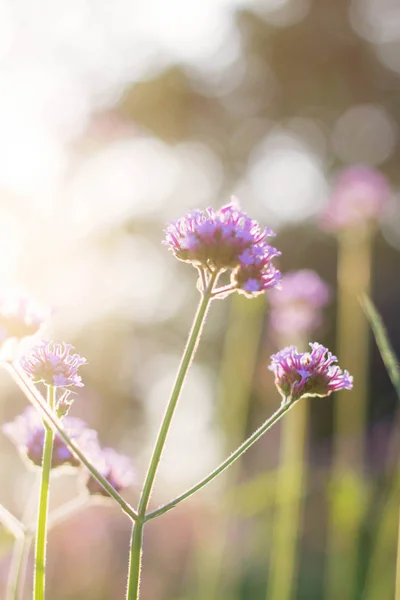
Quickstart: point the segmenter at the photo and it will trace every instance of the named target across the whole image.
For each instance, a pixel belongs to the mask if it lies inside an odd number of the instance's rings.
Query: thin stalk
[[[19,600],[22,598],[26,571],[26,567],[31,547],[32,539],[33,539],[31,534],[28,533],[15,541],[12,555],[6,590],[5,600]]]
[[[137,513],[118,493],[103,475],[94,467],[75,443],[67,434],[60,420],[49,408],[37,389],[16,364],[5,363],[3,365],[9,372],[26,397],[31,403],[41,414],[44,421],[54,432],[58,434],[65,443],[78,458],[96,480],[119,505],[123,511],[133,520],[137,519]]]
[[[201,489],[223,472],[239,458],[273,426],[277,422],[298,402],[284,401],[276,412],[266,421],[222,463],[208,475],[192,487],[182,494],[163,506],[147,514],[145,520],[147,521],[167,512],[176,506],[181,502],[188,498]]]
[[[184,351],[170,399],[168,403],[151,458],[145,479],[138,509],[138,518],[132,530],[127,592],[126,600],[137,600],[139,596],[143,533],[143,529],[148,505],[158,467],[164,447],[166,439],[185,378],[198,345],[208,309],[210,304],[213,287],[218,276],[218,272],[214,272],[211,276],[206,289],[202,295],[189,337]]]
[[[38,515],[35,548],[34,581],[34,600],[44,600],[45,596],[45,579],[46,557],[47,525],[49,494],[49,489],[51,468],[53,447],[54,433],[50,428],[45,425],[45,434],[41,472],[41,481],[39,499]],[[47,394],[48,404],[51,410],[54,410],[56,399],[56,388],[53,386],[47,386]]]
[[[371,273],[372,234],[368,231],[350,231],[342,233],[338,241],[338,323],[337,354],[354,377],[354,387],[350,403],[344,392],[340,391],[336,394],[334,406],[334,449],[330,489],[331,493],[328,521],[328,545],[326,577],[326,600],[353,600],[356,592],[358,550],[357,546],[362,516],[360,507],[356,507],[351,513],[343,511],[343,498],[345,494],[353,494],[355,503],[361,498],[362,474],[364,455],[364,442],[367,412],[367,401],[369,342],[368,324],[359,303],[358,297],[369,294]]]

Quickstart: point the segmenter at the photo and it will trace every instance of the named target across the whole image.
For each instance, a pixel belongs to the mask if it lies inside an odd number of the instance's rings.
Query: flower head
[[[28,459],[37,466],[41,466],[42,460],[44,442],[45,430],[41,417],[34,407],[29,407],[12,422],[4,424],[2,428],[3,432],[16,446],[23,457]],[[97,433],[93,430],[89,429],[84,421],[78,418],[68,416],[63,419],[63,423],[68,434],[85,452],[88,456],[95,455],[95,451],[98,446]],[[81,463],[71,452],[57,433],[54,437],[51,468],[56,468],[62,466],[78,467]]]
[[[282,336],[294,335],[303,337],[313,332],[322,323],[322,309],[328,302],[330,298],[330,291],[328,286],[315,271],[305,269],[286,273],[282,277],[280,291],[272,289],[269,298],[271,306],[270,321],[274,332]]]
[[[331,196],[330,202],[322,217],[322,226],[326,229],[335,231],[343,229],[363,226],[376,219],[381,215],[383,209],[390,199],[390,188],[386,179],[380,172],[365,166],[355,166],[344,169],[340,172]]]
[[[45,311],[34,303],[32,300],[21,296],[0,296],[0,343],[4,343],[8,339],[21,339],[33,335],[38,332],[45,318]]]
[[[262,228],[258,223],[241,210],[236,202],[232,202],[216,211],[211,208],[190,212],[184,217],[172,223],[167,227],[165,243],[178,259],[190,263],[198,268],[216,272],[231,271],[231,281],[233,288],[250,296],[260,293],[277,284],[280,277],[279,271],[272,264],[272,259],[281,253],[267,243],[267,237],[275,235],[273,231],[267,228]]]
[[[336,365],[337,359],[323,345],[316,343],[310,343],[312,353],[299,353],[295,346],[287,347],[271,357],[271,364],[268,368],[275,373],[275,384],[282,397],[294,401],[304,396],[315,396],[324,397],[339,389],[352,389],[353,379],[347,371],[343,371]]]
[[[136,478],[136,475],[129,457],[119,454],[114,449],[106,447],[100,450],[100,455],[98,458],[102,462],[98,464],[98,468],[101,473],[108,481],[117,492],[122,491],[133,484]],[[107,493],[101,485],[90,475],[85,485],[91,495],[100,495],[108,497]]]
[[[47,341],[39,344],[31,349],[20,361],[22,367],[35,383],[44,382],[45,384],[59,387],[70,386],[83,387],[82,378],[78,375],[78,368],[87,362],[86,358],[82,357],[77,354],[69,354],[73,346],[64,342],[61,344]]]

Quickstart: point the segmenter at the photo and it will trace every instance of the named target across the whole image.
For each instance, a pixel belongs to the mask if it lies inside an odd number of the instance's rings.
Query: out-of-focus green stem
[[[25,527],[21,524],[22,529],[22,533],[18,535],[14,545],[7,584],[5,600],[20,600],[23,594],[26,566],[31,547],[32,541],[35,536],[36,524],[32,524]],[[74,499],[60,507],[60,508],[48,514],[47,529],[49,531],[55,526],[61,523],[66,519],[89,505],[94,503],[94,499],[89,496],[85,495]]]
[[[395,586],[395,600],[400,600],[400,517],[399,520],[398,529],[397,542],[397,546],[396,565]]]
[[[354,377],[354,387],[350,402],[342,390],[335,394],[334,413],[334,450],[329,502],[330,510],[328,521],[328,560],[326,572],[326,600],[353,600],[355,596],[358,551],[357,543],[362,514],[360,507],[355,506],[361,497],[359,488],[362,484],[362,474],[367,405],[369,342],[368,324],[359,302],[360,296],[369,294],[371,265],[372,235],[369,230],[343,232],[338,241],[338,274],[337,353],[341,361]],[[347,510],[342,499],[347,493],[349,499],[353,493],[353,505]]]
[[[143,538],[143,529],[149,500],[160,460],[178,400],[188,371],[198,345],[208,309],[211,301],[214,285],[218,277],[218,272],[214,272],[207,283],[207,288],[203,291],[196,315],[187,342],[172,391],[157,438],[145,479],[138,509],[138,518],[133,527],[132,532],[128,579],[126,600],[137,600],[139,596],[141,563]]]
[[[400,367],[397,357],[394,352],[382,319],[371,300],[366,296],[361,297],[361,303],[367,316],[374,334],[375,340],[389,376],[400,400]],[[381,580],[384,576],[380,563],[379,551],[383,557],[382,564],[386,559],[387,552],[385,546],[381,540],[385,538],[381,531],[385,531],[384,523],[388,512],[385,506],[385,513],[380,523],[374,551],[371,561],[371,569],[368,570],[368,584],[371,579],[371,585],[366,586],[367,594],[367,600],[373,599],[376,586],[374,585],[377,580]],[[398,515],[397,536],[396,569],[395,574],[395,600],[400,600],[400,516],[398,513],[398,490],[395,484],[394,489],[390,491],[389,498],[386,505],[395,503],[396,511]],[[399,414],[393,427],[389,445],[387,463],[392,464],[398,461],[399,447],[398,430],[399,432]],[[396,485],[397,469],[392,477]]]
[[[263,320],[266,309],[265,296],[259,296],[250,302],[241,295],[234,295],[232,299],[220,370],[220,384],[218,392],[220,423],[228,449],[237,446],[246,436],[249,409],[260,340],[263,330]],[[238,518],[238,514],[233,515],[228,503],[222,499],[222,504],[219,508],[219,516],[210,534],[203,543],[199,543],[197,555],[202,566],[197,579],[197,599],[202,600],[220,600],[220,584],[223,568],[232,575],[230,581],[224,580],[224,594],[232,600],[236,598],[235,594],[240,573],[236,565],[226,564],[232,555],[227,553],[227,542],[231,525]],[[241,462],[237,461],[231,468],[226,482],[230,488],[235,487],[240,478]]]
[[[269,583],[267,593],[268,600],[289,600],[293,597],[297,575],[297,555],[299,533],[301,529],[302,499],[303,495],[305,472],[305,452],[309,398],[303,398],[282,423],[280,445],[280,464],[277,470],[276,493],[276,507],[275,518],[272,524],[272,534]]]
[[[29,533],[16,540],[12,554],[10,567],[6,590],[5,600],[21,600],[23,593],[27,562],[31,547],[33,536]]]
[[[385,500],[378,509],[378,514],[374,514],[374,518],[380,518],[378,527],[375,533],[371,555],[369,561],[363,588],[362,595],[362,600],[380,600],[384,598],[392,598],[398,600],[399,596],[398,557],[395,565],[394,560],[396,545],[396,527],[398,523],[399,484],[396,480],[391,487]]]
[[[46,424],[41,472],[41,480],[38,511],[38,515],[35,548],[34,579],[34,600],[44,600],[45,596],[45,579],[46,557],[47,527],[48,506],[49,498],[49,489],[52,457],[54,433]],[[47,393],[48,404],[51,410],[54,410],[56,399],[56,388],[53,386],[47,386],[48,394]]]
[[[27,541],[27,537],[24,525],[4,507],[0,505],[0,520],[14,536],[15,538],[7,582],[6,593],[6,600],[18,600],[20,575],[23,570],[23,565]]]
[[[22,522],[18,522],[23,530],[16,537],[16,541],[14,545],[11,560],[6,589],[6,600],[20,600],[23,596],[27,563],[36,527],[33,529],[23,524],[31,519],[33,505],[36,505],[35,498],[37,484],[29,496],[29,500],[23,513]]]

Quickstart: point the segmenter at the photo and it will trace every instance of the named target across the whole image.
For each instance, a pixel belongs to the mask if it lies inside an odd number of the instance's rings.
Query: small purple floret
[[[87,362],[86,358],[82,357],[77,354],[69,354],[74,346],[64,343],[58,343],[46,341],[39,344],[31,349],[25,356],[20,359],[20,363],[22,367],[35,383],[42,382],[46,384],[58,387],[72,386],[83,387],[82,378],[78,375],[78,368]]]
[[[129,487],[136,481],[136,475],[132,463],[129,457],[120,454],[110,447],[101,449],[99,458],[102,462],[97,466],[101,473],[118,493]],[[100,495],[108,497],[108,493],[104,489],[91,475],[85,484],[91,495]]]
[[[273,258],[279,256],[280,252],[268,244],[267,238],[274,235],[273,231],[267,228],[263,228],[254,220],[241,210],[238,203],[234,201],[216,211],[211,208],[193,211],[169,225],[166,229],[166,238],[164,242],[179,260],[190,263],[196,267],[215,272],[231,271],[231,283],[234,288],[250,297],[278,284],[280,277],[280,273],[271,262]]]
[[[38,412],[33,407],[29,407],[12,422],[4,424],[2,428],[5,435],[15,444],[23,458],[27,458],[37,466],[41,466],[43,451],[45,433],[45,429],[41,418]],[[66,416],[63,420],[63,424],[69,436],[84,450],[87,455],[94,454],[93,448],[98,446],[97,434],[94,430],[88,429],[86,423],[80,419],[75,417]],[[73,455],[60,437],[56,434],[54,437],[52,459],[51,465],[52,469],[62,466],[80,467],[80,461]]]
[[[271,364],[268,368],[275,373],[275,385],[284,399],[294,401],[304,396],[317,396],[322,397],[330,395],[333,391],[344,389],[352,390],[353,379],[347,371],[342,371],[336,363],[338,359],[319,343],[310,343],[311,353],[298,353],[296,346],[290,346],[271,356]]]

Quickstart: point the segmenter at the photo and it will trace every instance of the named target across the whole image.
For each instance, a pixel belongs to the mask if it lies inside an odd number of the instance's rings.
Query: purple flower
[[[334,231],[349,228],[361,227],[378,218],[381,214],[383,209],[390,199],[391,193],[389,185],[386,179],[380,172],[365,166],[354,166],[342,170],[339,174],[328,206],[322,216],[321,223],[323,228]]]
[[[100,451],[98,469],[113,487],[118,492],[122,491],[132,485],[136,479],[136,475],[129,457],[119,454],[113,448],[103,448]],[[91,475],[85,484],[91,495],[100,495],[108,497],[108,493],[104,489]]]
[[[83,385],[81,378],[78,374],[78,368],[87,362],[86,358],[82,357],[77,354],[70,354],[70,350],[74,347],[63,342],[62,344],[46,341],[32,348],[25,356],[20,359],[20,363],[22,367],[35,383],[44,382],[45,384],[59,387],[70,386],[82,387]]]
[[[293,335],[303,338],[318,328],[322,321],[322,309],[328,302],[330,298],[330,291],[328,286],[315,271],[305,269],[287,273],[282,276],[280,290],[271,290],[269,298],[271,306],[270,321],[273,330],[278,334],[286,337]]]
[[[298,353],[296,346],[290,346],[271,356],[271,364],[268,368],[275,373],[275,384],[282,397],[286,400],[294,401],[304,396],[315,396],[324,397],[339,389],[352,389],[353,379],[347,371],[343,371],[336,365],[337,359],[323,346],[317,343],[310,343],[312,353]]]
[[[44,442],[45,430],[41,417],[34,407],[29,407],[12,422],[4,424],[2,428],[4,433],[16,446],[23,457],[27,458],[37,466],[41,466],[42,460]],[[88,456],[96,454],[98,446],[97,433],[93,430],[89,429],[84,421],[78,418],[68,416],[63,419],[63,423],[68,434],[85,452]],[[80,466],[80,462],[71,452],[60,437],[56,434],[53,441],[52,469],[62,466],[67,466],[76,467]]]
[[[190,263],[196,267],[212,272],[231,271],[231,287],[249,296],[254,296],[277,284],[280,278],[280,273],[271,262],[273,258],[280,255],[278,251],[267,243],[267,237],[275,235],[273,231],[267,228],[263,228],[239,208],[238,204],[232,202],[216,211],[211,208],[190,212],[184,217],[172,223],[167,227],[165,244],[169,247],[178,259]]]
[[[281,273],[275,267],[271,261],[275,257],[279,256],[280,252],[274,247],[264,244],[263,246],[257,245],[245,250],[240,257],[241,264],[232,274],[231,280],[233,284],[236,284],[238,291],[249,297],[253,297],[269,289],[277,286],[281,279]]]
[[[22,339],[25,337],[31,336],[38,332],[43,322],[46,315],[44,309],[39,307],[30,299],[24,297],[6,296],[0,297],[0,343],[4,343],[8,339]]]

